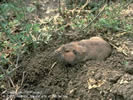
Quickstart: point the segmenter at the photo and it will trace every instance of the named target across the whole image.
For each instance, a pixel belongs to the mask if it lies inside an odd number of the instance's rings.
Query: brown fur
[[[111,51],[111,47],[106,41],[99,37],[93,37],[91,38],[86,40],[76,41],[78,42],[73,42],[63,45],[56,50],[55,53],[55,58],[56,56],[58,61],[63,63],[66,64],[75,64],[82,61],[90,60],[94,59],[92,60],[104,60],[110,55],[112,50]]]

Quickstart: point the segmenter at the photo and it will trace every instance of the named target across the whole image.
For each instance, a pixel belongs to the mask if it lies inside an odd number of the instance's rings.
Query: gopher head
[[[73,43],[63,45],[55,51],[55,54],[58,61],[64,64],[71,64],[72,65],[76,63],[80,60],[81,56],[82,54],[83,56],[83,48],[75,42]]]

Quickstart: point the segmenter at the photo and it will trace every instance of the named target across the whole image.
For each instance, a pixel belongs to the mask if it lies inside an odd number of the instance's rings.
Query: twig
[[[50,70],[48,74],[49,76],[51,74],[52,70],[55,66],[57,63],[58,62],[54,62],[52,65]]]
[[[130,31],[118,28],[120,29],[117,29],[123,32],[129,33],[133,33],[132,31]]]
[[[21,66],[18,67],[13,69],[8,73],[4,74],[3,78],[8,76],[12,73],[17,69]],[[1,68],[1,67],[0,66],[0,68]],[[3,70],[4,70],[4,69],[3,68]]]
[[[59,12],[62,16],[61,7],[61,1],[59,0]]]
[[[1,65],[0,68],[4,75],[7,76],[7,77],[12,85],[14,88],[15,86],[10,76],[8,76],[6,72]],[[8,80],[7,79],[7,81],[8,81]]]
[[[76,9],[72,10],[67,10],[72,13],[72,12],[79,13],[79,12],[84,13],[88,13],[89,12],[90,14],[91,10],[83,10]]]
[[[20,88],[17,84],[15,90],[15,94],[11,97],[11,100],[15,100],[15,99],[18,94],[18,92]]]
[[[15,66],[17,69],[18,65],[19,59],[20,58],[19,54],[18,54]]]
[[[133,0],[129,1],[126,5],[125,4],[123,8],[127,7],[127,6],[133,2]]]
[[[102,13],[107,5],[106,3],[101,10],[95,18],[86,26],[81,30],[83,30],[92,24],[92,22],[94,22]]]
[[[16,86],[16,90],[15,91],[17,95],[18,91],[20,88],[17,84]]]
[[[24,70],[22,78],[21,85],[22,87],[25,77],[25,72]]]
[[[112,43],[109,44],[114,47],[116,49],[121,52],[126,56],[127,56],[127,52],[126,54],[125,52],[121,50],[116,46]]]
[[[88,4],[90,1],[91,0],[87,0],[85,4],[80,8],[80,10],[84,9]]]

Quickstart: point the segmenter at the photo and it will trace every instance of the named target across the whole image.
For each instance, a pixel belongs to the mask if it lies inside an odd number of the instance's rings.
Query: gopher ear
[[[54,51],[57,52],[61,52],[62,48],[62,46],[58,48]]]
[[[63,44],[62,49],[62,51],[65,52],[66,50],[65,46]]]
[[[62,49],[64,52],[70,52],[71,51],[67,46],[63,46]]]

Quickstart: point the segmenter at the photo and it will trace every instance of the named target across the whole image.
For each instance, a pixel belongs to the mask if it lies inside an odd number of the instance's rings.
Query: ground
[[[23,72],[26,72],[25,81],[24,79],[23,89],[26,90],[43,91],[44,94],[48,95],[52,95],[52,94],[68,96],[67,100],[87,100],[88,97],[89,99],[90,100],[132,100],[133,98],[131,94],[132,94],[132,87],[133,89],[132,82],[133,80],[132,75],[128,74],[125,70],[125,66],[123,62],[125,61],[125,56],[121,53],[116,52],[115,48],[110,57],[106,59],[107,60],[102,62],[94,61],[88,61],[84,63],[75,65],[76,66],[63,66],[55,62],[54,57],[53,59],[52,53],[55,49],[55,45],[58,45],[56,44],[52,44],[52,45],[44,47],[44,48],[36,53],[34,53],[29,56],[29,55],[23,59],[21,67],[16,74],[16,79],[19,79],[21,82],[21,77]]]
[[[50,100],[63,100],[133,100],[133,71],[132,54],[128,55],[129,56],[126,55],[122,52],[118,52],[118,50],[112,46],[112,50],[113,49],[111,54],[106,60],[101,62],[92,60],[93,61],[88,61],[71,66],[64,66],[57,62],[56,63],[56,58],[53,57],[53,51],[63,44],[68,43],[72,41],[90,38],[91,37],[96,35],[99,33],[88,33],[84,35],[76,36],[78,35],[72,35],[76,33],[76,31],[70,33],[69,32],[70,36],[67,31],[62,38],[62,40],[56,37],[56,33],[53,37],[53,40],[48,44],[42,43],[36,51],[31,53],[32,54],[26,54],[21,57],[22,58],[20,62],[20,67],[14,75],[14,79],[13,81],[17,84],[21,84],[22,80],[23,82],[20,91],[32,91],[42,93],[42,95],[49,96],[46,98],[51,98]],[[123,36],[119,39],[117,40],[122,41],[126,41],[130,44],[128,46],[131,50],[133,47],[133,40]],[[53,6],[51,7],[51,2],[54,2],[54,6],[55,5],[59,4],[53,0],[49,1],[43,3],[44,6],[47,2],[47,7],[48,9],[48,5],[52,8]],[[40,11],[41,17],[47,16],[42,14]],[[40,98],[36,99],[34,97],[34,100],[40,100]],[[23,99],[26,100],[30,100],[28,99]],[[124,63],[128,62],[128,64]],[[42,100],[46,99],[43,98]]]

